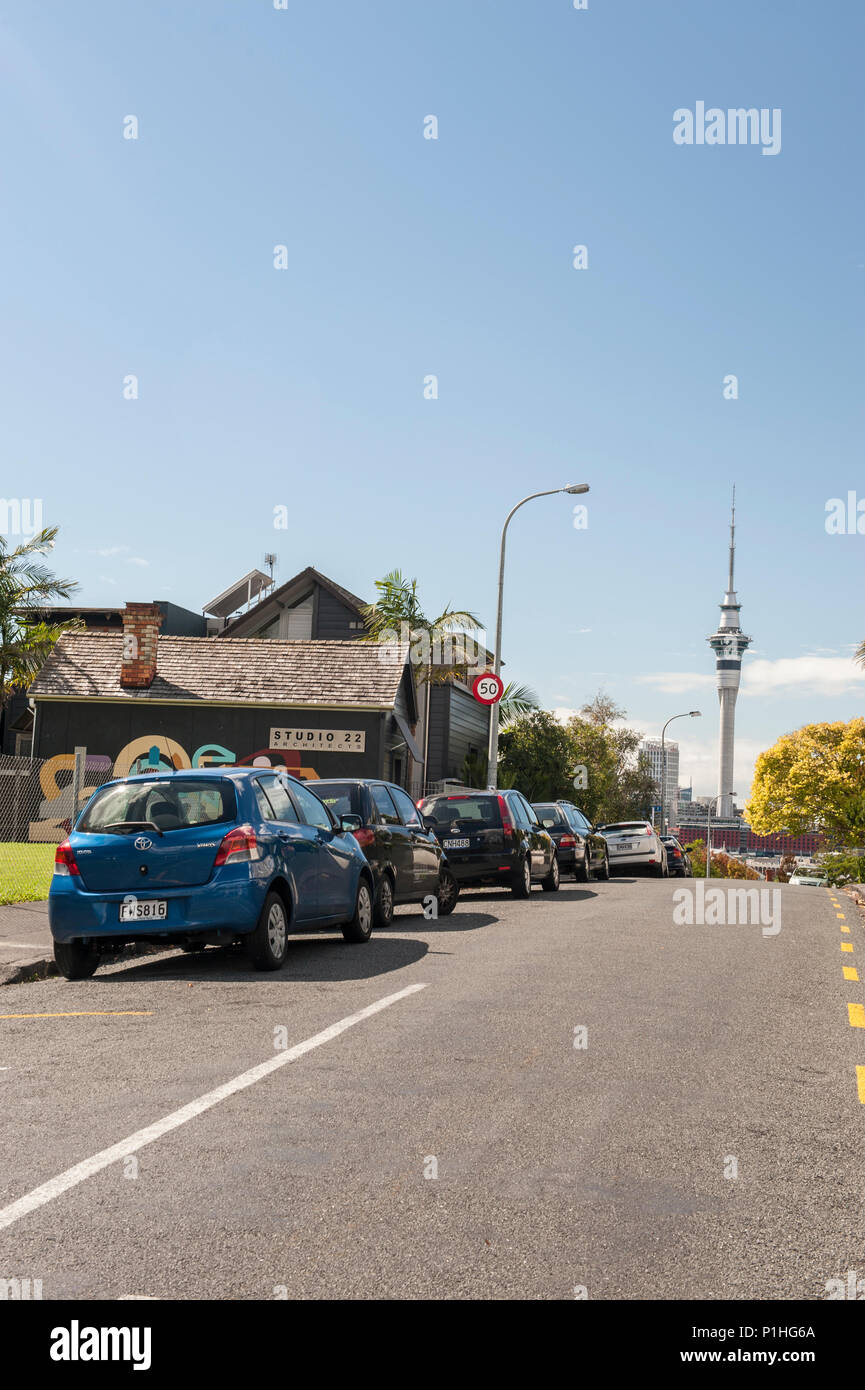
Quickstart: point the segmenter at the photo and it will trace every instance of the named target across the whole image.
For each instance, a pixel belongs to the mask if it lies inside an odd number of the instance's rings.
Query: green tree
[[[746,818],[754,830],[761,835],[787,831],[795,835],[816,827],[822,828],[833,844],[851,848],[865,846],[865,718],[858,717],[846,723],[842,721],[808,725],[782,737],[758,757],[749,801],[745,808]]]
[[[44,529],[14,549],[10,549],[4,537],[0,534],[0,741],[4,730],[6,707],[13,690],[26,687],[43,664],[57,640],[64,631],[79,626],[77,622],[49,623],[40,618],[41,609],[57,600],[66,600],[78,587],[73,581],[56,577],[40,558],[53,547],[58,527]]]
[[[567,729],[548,711],[534,710],[513,721],[501,734],[499,742],[500,761],[498,780],[501,787],[516,787],[531,801],[565,799],[572,795],[572,748]]]
[[[627,713],[602,691],[592,701],[583,706],[579,714],[568,720],[573,766],[585,768],[586,788],[572,795],[586,815],[596,823],[608,823],[635,818],[647,818],[658,797],[658,789],[644,756],[639,754],[640,732],[616,726]]]

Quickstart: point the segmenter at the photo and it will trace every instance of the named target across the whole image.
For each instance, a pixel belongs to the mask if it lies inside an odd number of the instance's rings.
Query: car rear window
[[[567,820],[561,808],[555,805],[541,804],[533,804],[534,811],[544,827],[548,829],[567,825]]]
[[[328,782],[325,786],[315,782],[309,782],[308,787],[330,810],[339,821],[341,815],[352,814],[363,817],[363,811],[360,786],[355,783]]]
[[[497,798],[489,796],[450,796],[433,798],[423,803],[421,808],[424,815],[434,823],[434,828],[446,830],[459,821],[477,829],[502,827],[501,816]]]
[[[230,782],[210,780],[204,781],[166,779],[157,781],[123,783],[108,787],[98,792],[75,827],[76,831],[87,833],[130,833],[137,829],[155,828],[163,832],[235,821],[237,814],[235,791]]]
[[[607,832],[647,831],[649,828],[646,822],[627,822],[623,823],[615,823],[603,826],[602,829]]]

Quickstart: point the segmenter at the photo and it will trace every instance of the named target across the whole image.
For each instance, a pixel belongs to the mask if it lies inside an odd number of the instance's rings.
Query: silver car
[[[658,877],[668,877],[668,867],[665,849],[654,827],[647,821],[628,821],[599,826],[598,831],[608,840],[610,869],[614,871],[618,868],[645,868]]]

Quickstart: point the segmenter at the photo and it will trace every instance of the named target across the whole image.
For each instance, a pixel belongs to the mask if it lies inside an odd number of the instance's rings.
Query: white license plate
[[[167,915],[167,900],[150,900],[148,901],[126,902],[120,904],[119,918],[121,922],[156,920],[164,920]]]
[[[446,849],[468,849],[470,846],[470,841],[467,837],[462,839],[450,839],[443,841],[443,847]]]
[[[629,852],[638,847],[632,842],[624,842],[613,845],[612,847],[615,852]]]

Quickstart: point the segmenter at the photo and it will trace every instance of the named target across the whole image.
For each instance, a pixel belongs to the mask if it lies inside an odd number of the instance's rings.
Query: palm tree
[[[0,743],[1,747],[6,706],[13,690],[27,686],[44,662],[62,632],[81,625],[76,621],[55,623],[43,621],[39,611],[47,604],[59,599],[66,599],[78,588],[74,581],[57,578],[38,558],[53,547],[58,527],[44,529],[14,549],[10,549],[5,539],[0,535]]]
[[[447,607],[436,618],[428,618],[422,609],[417,591],[417,579],[407,579],[399,570],[393,570],[374,584],[380,595],[375,603],[364,607],[363,614],[368,627],[363,640],[374,641],[410,640],[413,665],[425,668],[421,679],[430,683],[442,683],[454,678],[463,678],[469,666],[480,665],[474,654],[474,643],[470,635],[481,627],[480,620],[471,612]]]
[[[523,716],[540,707],[537,693],[530,687],[510,681],[505,687],[499,705],[499,726],[502,730],[510,725]]]
[[[865,641],[863,641],[857,649],[854,655],[854,660],[863,667],[865,667]]]

